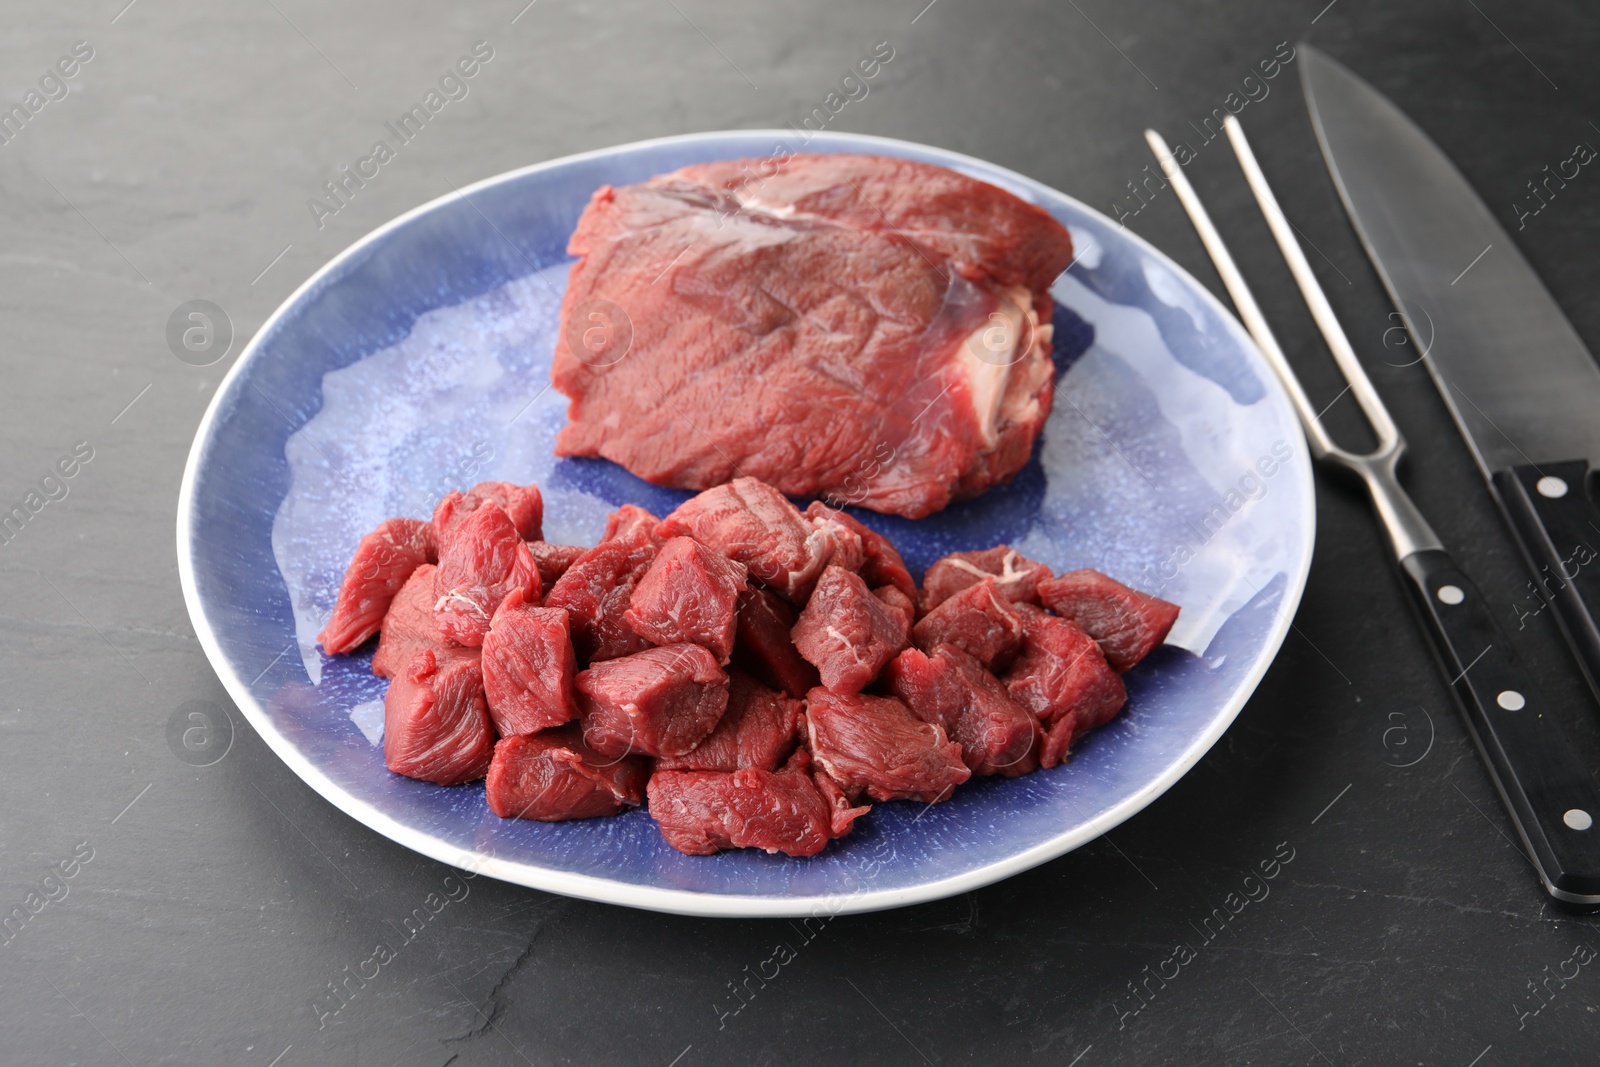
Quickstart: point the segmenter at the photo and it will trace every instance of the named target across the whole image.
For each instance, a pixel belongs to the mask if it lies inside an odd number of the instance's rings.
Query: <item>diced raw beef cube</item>
[[[527,544],[540,574],[543,588],[549,589],[586,550],[580,546],[561,545],[543,541],[532,541]]]
[[[348,653],[358,647],[379,630],[394,599],[417,568],[427,562],[431,543],[426,523],[410,518],[391,518],[384,521],[362,538],[344,577],[331,617],[317,639],[328,654]]]
[[[893,585],[915,602],[917,595],[917,587],[901,556],[888,539],[845,512],[831,508],[820,501],[814,501],[805,513],[814,520],[825,518],[843,525],[856,533],[863,543],[863,561],[858,570],[869,586]]]
[[[746,566],[750,577],[771,588],[795,604],[804,604],[827,561],[829,546],[825,535],[817,531],[799,510],[777,490],[753,478],[741,478],[707,490],[686,501],[661,522],[658,536],[688,536]]]
[[[1013,605],[1002,595],[993,579],[986,577],[974,585],[950,597],[916,623],[912,631],[912,642],[927,653],[940,643],[949,643],[972,655],[988,670],[1001,670],[1007,666],[1020,646],[1023,634],[1022,620]]]
[[[1040,745],[1038,754],[1039,766],[1043,769],[1049,769],[1069,761],[1069,751],[1072,744],[1084,731],[1079,730],[1076,716],[1068,716],[1044,727],[1045,736]]]
[[[923,721],[939,725],[949,735],[953,735],[965,703],[967,687],[963,685],[949,658],[926,654],[913,646],[902,651],[883,669],[882,682],[885,689],[902,702]]]
[[[1007,778],[1021,777],[1040,769],[1043,747],[1049,740],[1040,723],[1006,696],[1003,687],[998,699],[978,700],[973,710],[964,715],[955,739],[962,745],[963,759],[975,775],[997,775]]]
[[[823,686],[841,692],[856,692],[871,682],[884,665],[906,645],[908,619],[901,611],[876,598],[857,574],[830,565],[823,573],[791,633],[796,648],[804,658],[818,668]]]
[[[1041,581],[1053,576],[1049,567],[1026,558],[1004,544],[987,550],[952,553],[935,562],[924,575],[922,611],[930,611],[950,597],[987,577],[993,577],[999,592],[1012,602],[1039,603],[1038,586]]]
[[[494,501],[484,501],[446,541],[434,576],[435,610],[441,632],[463,645],[480,646],[495,610],[510,591],[523,589],[526,601],[538,604],[541,588],[539,575],[531,553],[506,512]]]
[[[1115,715],[1127,696],[1122,680],[1106,660],[1097,642],[1075,623],[1036,608],[1022,609],[1025,634],[1022,652],[1004,678],[1012,697],[1048,724],[1070,714],[1085,713],[1090,724],[1098,726]]]
[[[439,653],[463,647],[440,631],[433,608],[436,600],[433,590],[435,564],[423,564],[417,568],[396,596],[383,620],[378,643],[371,665],[373,673],[380,677],[395,677],[418,652],[429,649]]]
[[[721,718],[728,702],[729,680],[710,652],[698,645],[685,643],[649,649],[595,664],[576,676],[585,740],[595,750],[609,757],[637,753],[655,756],[683,756],[711,734]]]
[[[928,803],[946,799],[955,786],[967,780],[971,773],[962,761],[960,745],[949,739],[941,726],[921,720],[897,699],[859,694],[843,694],[819,687],[808,694],[806,741],[813,758],[851,798],[865,793],[877,800],[915,799]]]
[[[844,836],[850,832],[856,820],[871,810],[871,805],[853,803],[844,790],[820,765],[812,761],[811,773],[814,784],[829,806],[831,822],[831,836],[835,838]],[[808,751],[802,748],[796,751],[795,759],[804,753],[809,757]]]
[[[695,770],[728,772],[752,767],[770,771],[776,771],[794,748],[804,708],[803,703],[768,688],[737,668],[730,668],[727,710],[713,732],[686,755],[658,758],[656,770]]]
[[[896,612],[904,619],[906,629],[908,634],[914,621],[916,612],[914,599],[893,585],[883,585],[871,590],[874,596],[887,607]]]
[[[585,744],[576,723],[530,735],[503,737],[497,744],[487,773],[486,796],[490,808],[498,817],[553,821],[613,815],[642,801],[649,773],[648,761],[641,757],[609,758],[597,754]]]
[[[707,647],[723,664],[727,662],[734,647],[738,596],[747,586],[745,566],[685,536],[667,539],[632,594],[624,617],[635,633],[658,645],[691,642]]]
[[[578,713],[574,683],[577,666],[570,639],[570,620],[566,610],[530,605],[521,590],[512,590],[497,609],[482,645],[482,670],[491,719],[501,736],[533,733],[571,721]]]
[[[479,660],[475,651],[466,650],[438,653],[430,649],[417,652],[390,684],[385,697],[384,749],[386,765],[393,772],[442,785],[454,785],[482,778],[490,765],[496,736],[488,715]]]
[[[813,781],[806,752],[801,748],[782,770],[775,772],[750,767],[729,773],[705,771],[657,771],[648,783],[649,810],[669,844],[688,855],[708,855],[726,848],[757,848],[799,857],[820,853],[831,839],[847,831],[858,813],[846,815],[835,809]]]
[[[1080,569],[1040,583],[1039,591],[1044,604],[1057,614],[1075,622],[1098,642],[1108,661],[1118,671],[1127,671],[1164,641],[1178,617],[1180,606],[1132,589],[1099,572],[1089,569]]]
[[[649,567],[657,551],[657,542],[636,529],[626,536],[600,542],[573,562],[544,598],[545,606],[565,608],[571,615],[573,644],[580,659],[591,662],[618,658],[650,647],[650,643],[635,632],[625,617],[634,587]]]
[[[459,529],[483,500],[478,497],[469,502],[460,490],[451,490],[436,503],[429,525],[431,537],[434,543],[436,556],[443,550],[445,544]]]
[[[812,688],[821,683],[817,669],[803,658],[793,644],[791,632],[799,613],[785,601],[766,589],[752,587],[740,594],[734,660],[766,683],[784,691],[792,697],[801,698]]]
[[[822,535],[828,565],[837,566],[852,572],[859,572],[866,562],[866,548],[860,533],[848,523],[842,521],[842,514],[816,501],[804,512],[817,532]]]
[[[1038,748],[1044,734],[1034,716],[1011,698],[1005,685],[972,657],[951,645],[939,645],[934,656],[949,663],[955,677],[964,690],[962,708],[955,729],[949,736],[961,745],[964,761],[975,775],[997,775],[1016,777],[1038,769]]]
[[[655,539],[655,532],[661,521],[646,509],[630,504],[624,504],[617,510],[608,515],[607,525],[601,541],[623,540],[633,542]]]
[[[514,527],[523,539],[533,541],[542,539],[543,500],[537,485],[522,487],[503,481],[486,481],[476,485],[464,494],[453,490],[436,505],[431,525],[436,545],[441,553],[472,513],[485,502],[498,503],[511,519]]]
[[[963,760],[975,775],[999,774],[1014,778],[1038,768],[1036,749],[1044,734],[1032,714],[1012,700],[1004,685],[970,656],[951,645],[939,645],[929,657],[916,648],[904,650],[885,670],[885,682],[890,692],[907,704],[919,718],[943,726],[950,737],[961,745]]]
[[[1072,741],[1114,717],[1126,702],[1126,690],[1120,677],[1108,664],[1098,644],[1076,624],[1034,608],[1024,609],[1025,638],[1021,654],[1004,679],[1010,697],[1042,720],[1048,735],[1040,754],[1041,766],[1048,768],[1062,762]]]

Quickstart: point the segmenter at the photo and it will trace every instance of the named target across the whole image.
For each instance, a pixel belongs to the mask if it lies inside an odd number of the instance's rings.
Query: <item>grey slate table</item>
[[[229,704],[196,641],[179,593],[172,535],[177,483],[196,423],[242,342],[301,280],[344,246],[401,211],[475,179],[540,160],[667,133],[798,123],[878,41],[896,57],[831,127],[929,142],[1000,162],[1113,212],[1221,292],[1170,190],[1133,197],[1148,162],[1143,126],[1194,141],[1229,93],[1249,94],[1241,116],[1332,298],[1416,452],[1409,483],[1444,537],[1494,600],[1549,690],[1583,696],[1547,613],[1517,618],[1528,591],[1498,519],[1344,220],[1307,123],[1292,62],[1271,82],[1244,80],[1285,43],[1308,38],[1388,92],[1450,152],[1510,229],[1593,347],[1600,347],[1600,173],[1586,167],[1535,214],[1527,182],[1600,138],[1594,9],[1575,2],[1498,0],[977,4],[974,0],[718,5],[703,0],[391,2],[71,0],[6,4],[0,35],[0,103],[38,107],[0,149],[0,504],[22,503],[65,455],[93,451],[0,549],[0,915],[24,909],[0,938],[0,1064],[658,1064],[1445,1064],[1590,1064],[1600,1032],[1600,930],[1545,903],[1406,610],[1362,498],[1319,477],[1318,551],[1294,630],[1257,694],[1212,753],[1151,808],[1095,843],[1007,882],[946,901],[799,930],[788,922],[691,920],[574,901],[453,873],[360,827],[302,785],[234,712],[232,745],[180,759],[189,701]],[[1341,389],[1225,147],[1209,145],[1189,168],[1315,398],[1331,403]],[[306,204],[478,40],[494,49],[467,92],[334,214]],[[166,337],[173,309],[195,298],[223,307],[235,333],[229,358],[204,368],[176,359]],[[325,1000],[431,892],[453,899],[345,1002]],[[1363,432],[1347,397],[1327,417],[1352,441]],[[1600,757],[1600,724],[1570,722],[1589,760]],[[1262,864],[1281,864],[1265,898],[1244,879]]]

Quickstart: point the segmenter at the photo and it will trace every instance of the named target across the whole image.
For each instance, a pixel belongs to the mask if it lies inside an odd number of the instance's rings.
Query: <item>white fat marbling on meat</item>
[[[1002,291],[1000,304],[962,344],[956,366],[966,376],[980,435],[985,446],[994,446],[1002,426],[1036,417],[1038,408],[1037,389],[1007,390],[1015,368],[1026,363],[1030,378],[1037,359],[1048,360],[1054,325],[1040,324],[1030,291],[1019,286]]]
[[[808,713],[806,719],[806,743],[812,759],[820,767],[831,777],[838,781],[845,780],[835,770],[828,760],[824,757],[822,748],[818,743],[814,725]]]
[[[780,219],[787,219],[793,216],[795,212],[794,204],[778,204],[761,200],[758,197],[743,195],[735,191],[734,196],[743,210],[762,214]]]
[[[1002,561],[1002,571],[998,574],[984,570],[964,559],[952,558],[943,561],[946,565],[969,573],[977,577],[980,581],[985,578],[993,578],[1000,583],[1013,582],[1031,572],[1032,568],[1020,569],[1015,566],[1020,555],[1014,550],[1008,550]]]

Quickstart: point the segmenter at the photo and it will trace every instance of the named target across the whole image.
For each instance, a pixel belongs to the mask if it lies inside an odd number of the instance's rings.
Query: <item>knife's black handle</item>
[[[1554,897],[1570,904],[1600,905],[1600,791],[1592,774],[1581,764],[1562,729],[1525,671],[1479,590],[1442,550],[1423,550],[1400,561],[1418,607],[1430,626],[1432,642],[1467,724],[1546,889]]]
[[[1600,511],[1592,500],[1595,478],[1586,460],[1523,466],[1498,471],[1492,481],[1535,577],[1514,609],[1519,624],[1552,604],[1559,623],[1593,691],[1600,699]]]

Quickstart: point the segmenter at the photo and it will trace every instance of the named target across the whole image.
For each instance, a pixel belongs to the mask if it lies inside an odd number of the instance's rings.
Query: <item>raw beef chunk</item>
[[[580,659],[592,662],[617,658],[648,648],[650,643],[635,632],[624,617],[637,582],[646,573],[657,551],[657,543],[646,534],[634,528],[624,536],[602,541],[579,557],[558,580],[544,599],[545,606],[564,608],[571,614],[573,644]]]
[[[482,778],[489,767],[496,739],[488,714],[477,652],[466,650],[438,653],[430,649],[417,652],[390,684],[385,699],[384,749],[386,765],[393,772],[442,785],[454,785]]]
[[[1045,737],[1040,745],[1038,754],[1039,766],[1045,770],[1069,761],[1070,745],[1085,732],[1076,716],[1067,716],[1045,727]]]
[[[746,587],[746,567],[687,537],[674,537],[665,542],[630,597],[630,605],[623,617],[636,633],[659,646],[690,641],[704,646],[726,664],[734,647],[738,597]]]
[[[963,761],[975,775],[999,774],[1014,778],[1038,768],[1036,748],[1043,734],[1032,714],[1012,700],[1004,685],[970,656],[951,645],[939,645],[930,656],[914,648],[903,651],[885,670],[886,687],[924,721],[941,725],[961,747]]]
[[[993,185],[930,164],[854,153],[787,157],[774,176],[751,178],[767,161],[735,160],[693,166],[639,184],[596,191],[568,244],[576,263],[566,291],[551,380],[572,401],[556,452],[609,458],[656,484],[700,489],[747,473],[794,497],[827,496],[915,518],[982,491],[1020,470],[1050,409],[1053,384],[1050,286],[1074,255],[1067,231],[1046,212]],[[579,342],[598,309],[612,322],[613,339],[598,353]]]
[[[913,646],[904,650],[885,667],[882,678],[884,688],[903,703],[918,717],[926,722],[938,725],[949,735],[953,735],[965,703],[967,688],[961,681],[949,658],[926,654]]]
[[[963,760],[975,775],[1021,776],[1038,768],[1037,746],[1044,734],[1032,714],[1013,700],[1002,683],[972,657],[951,645],[940,645],[935,650],[935,657],[949,664],[955,681],[962,689],[962,707],[954,730],[948,735],[961,745]]]
[[[821,683],[817,669],[803,658],[792,642],[791,631],[799,616],[794,608],[768,590],[753,587],[740,594],[734,660],[768,684],[782,690],[793,697],[802,698],[812,688]]]
[[[617,510],[608,515],[607,524],[601,542],[619,540],[639,542],[653,539],[660,520],[646,509],[630,504],[624,504]]]
[[[526,540],[536,541],[542,538],[543,500],[537,486],[520,487],[508,482],[488,481],[475,485],[464,494],[453,490],[436,505],[431,525],[436,546],[441,553],[468,518],[485,502],[493,502],[500,505],[510,518],[519,535]]]
[[[1094,570],[1080,569],[1040,583],[1039,592],[1044,604],[1059,615],[1075,622],[1097,641],[1111,665],[1120,672],[1128,670],[1164,641],[1181,611],[1177,605],[1136,591]]]
[[[441,633],[433,608],[436,598],[433,590],[435,565],[423,564],[413,573],[394,600],[383,620],[378,643],[371,665],[373,673],[380,677],[395,677],[418,652],[429,649],[442,653],[449,649],[461,649],[460,644]]]
[[[577,675],[576,682],[586,743],[607,757],[637,753],[655,756],[683,756],[711,734],[724,712],[728,699],[728,678],[710,652],[698,645],[686,643],[647,649],[630,655],[597,663]]]
[[[487,773],[486,794],[489,807],[498,817],[553,821],[613,815],[642,801],[649,772],[648,761],[640,757],[617,759],[600,756],[584,743],[576,723],[530,735],[503,737],[497,744]]]
[[[741,478],[701,493],[682,504],[661,522],[659,536],[688,536],[746,566],[750,576],[798,605],[804,603],[827,561],[830,545],[825,534],[820,532],[776,489],[752,478]]]
[[[1048,768],[1062,762],[1072,741],[1113,718],[1126,702],[1126,691],[1120,676],[1110,667],[1096,642],[1076,624],[1032,607],[1022,611],[1025,628],[1023,651],[1004,679],[1010,697],[1038,717],[1044,723],[1048,735],[1040,753],[1041,766]]]
[[[806,742],[814,759],[852,799],[864,793],[878,800],[912,799],[930,803],[946,799],[955,786],[969,779],[971,771],[962,762],[960,745],[948,739],[942,726],[922,721],[897,699],[859,694],[841,694],[820,687],[808,693]]]
[[[908,634],[915,618],[915,604],[912,598],[893,585],[886,585],[872,589],[873,595],[886,607],[898,614],[903,620]]]
[[[811,766],[812,779],[819,792],[829,806],[831,823],[831,837],[841,837],[849,833],[856,820],[870,811],[870,805],[858,805],[852,802],[840,785],[813,760]],[[796,759],[804,752],[809,759],[809,753],[803,748],[796,751]]]
[[[815,855],[823,850],[830,839],[844,834],[863,809],[838,810],[824,797],[809,772],[809,760],[803,748],[778,772],[749,768],[728,773],[704,771],[657,771],[648,783],[649,810],[669,844],[688,855],[708,855],[726,848],[754,847],[798,857]]]
[[[447,541],[434,575],[435,609],[440,631],[460,644],[480,646],[495,610],[510,591],[522,590],[527,600],[537,604],[542,589],[534,559],[503,508],[488,500],[474,510]]]
[[[994,580],[988,577],[950,597],[916,623],[912,631],[912,642],[927,653],[940,643],[949,643],[972,655],[985,667],[992,670],[1002,670],[1014,656],[1022,641],[1023,625],[1017,610],[1000,592]]]
[[[558,545],[543,541],[530,541],[528,546],[540,575],[543,588],[549,589],[586,550],[580,546]]]
[[[820,501],[814,501],[805,512],[814,522],[823,519],[838,523],[855,532],[862,542],[863,561],[857,569],[869,586],[893,585],[914,602],[917,597],[917,587],[901,556],[889,540],[845,512],[833,509]]]
[[[805,514],[821,538],[828,564],[853,572],[860,572],[866,562],[867,552],[862,536],[854,526],[844,521],[843,513],[835,511],[817,501],[808,508]]]
[[[804,708],[803,703],[766,687],[738,668],[730,668],[727,709],[715,730],[686,755],[659,758],[656,763],[657,770],[695,770],[728,772],[751,767],[775,772],[793,750]]]
[[[818,668],[823,686],[841,692],[856,692],[871,682],[886,663],[905,646],[909,620],[905,614],[875,597],[858,575],[831,565],[823,573],[792,631],[794,644],[804,658]]]
[[[392,518],[384,521],[362,538],[346,572],[330,619],[317,638],[329,655],[353,651],[379,630],[384,617],[394,599],[416,569],[427,562],[431,544],[427,524],[409,518]]]
[[[527,602],[521,590],[514,590],[503,600],[482,643],[482,669],[490,716],[501,736],[532,733],[565,723],[578,716],[574,683],[577,667],[570,639],[569,614],[562,609],[538,607]]]
[[[1038,587],[1040,582],[1053,576],[1051,570],[1042,564],[1027,559],[1003,544],[988,550],[952,553],[935,562],[924,575],[922,609],[929,612],[950,597],[987,577],[992,577],[1000,593],[1012,602],[1039,603]]]

